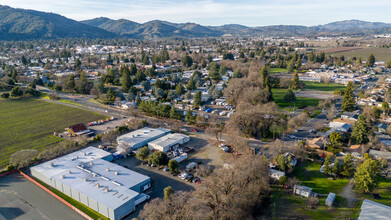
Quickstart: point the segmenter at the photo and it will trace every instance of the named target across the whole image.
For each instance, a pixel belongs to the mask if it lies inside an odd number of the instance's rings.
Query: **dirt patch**
[[[300,91],[295,93],[295,95],[298,97],[313,98],[320,99],[324,99],[333,98],[335,95],[330,94],[326,93],[317,92],[307,91]]]

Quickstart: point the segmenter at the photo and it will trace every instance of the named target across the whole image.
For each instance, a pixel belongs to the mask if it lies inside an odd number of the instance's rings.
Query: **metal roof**
[[[69,187],[110,208],[115,209],[132,199],[136,197],[139,193],[133,190],[128,189],[144,181],[149,179],[149,177],[135,172],[113,163],[100,159],[111,154],[95,147],[88,147],[88,148],[69,154],[30,168],[30,169],[40,173],[50,179],[54,179]]]
[[[153,140],[161,136],[170,132],[170,130],[169,129],[161,128],[153,128],[145,127],[129,133],[122,135],[117,138],[117,142],[120,143],[124,143],[131,146],[132,147],[137,144],[144,142]]]
[[[366,199],[362,203],[361,207],[361,211],[360,215],[358,219],[361,220],[375,220],[373,219],[380,220],[386,220],[390,219],[391,213],[391,207]]]
[[[179,133],[175,133],[173,134],[169,134],[165,136],[159,138],[153,141],[149,142],[149,144],[158,146],[163,147],[163,148],[168,146],[172,146],[185,139],[189,138],[189,136]]]

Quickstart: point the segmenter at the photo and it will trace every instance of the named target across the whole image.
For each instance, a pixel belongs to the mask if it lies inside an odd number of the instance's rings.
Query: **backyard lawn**
[[[270,68],[270,73],[284,73],[289,71],[285,68]]]
[[[53,132],[61,132],[71,125],[79,123],[85,123],[105,118],[103,115],[80,109],[58,104],[51,103],[32,98],[25,98],[23,99],[0,101],[0,141],[2,150],[0,154],[0,167],[3,167],[8,164],[10,155],[22,149],[35,149],[39,151],[51,146],[63,140],[63,139],[53,135]]]

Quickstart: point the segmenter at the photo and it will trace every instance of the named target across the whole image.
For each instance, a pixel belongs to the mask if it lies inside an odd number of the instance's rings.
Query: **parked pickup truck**
[[[150,199],[150,196],[146,194],[142,193],[138,195],[135,200],[135,206],[136,206]]]

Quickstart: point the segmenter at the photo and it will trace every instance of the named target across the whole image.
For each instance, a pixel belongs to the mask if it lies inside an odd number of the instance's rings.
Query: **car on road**
[[[206,113],[210,113],[214,110],[211,108],[209,108],[205,110]]]
[[[184,132],[188,132],[189,130],[185,128],[182,128],[181,131]]]
[[[189,129],[194,132],[199,132],[194,128]]]
[[[168,167],[167,167],[162,170],[166,172],[170,171]]]
[[[297,137],[295,135],[291,135],[290,137],[291,139],[295,139]]]

